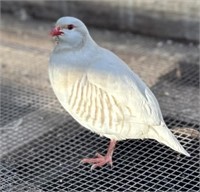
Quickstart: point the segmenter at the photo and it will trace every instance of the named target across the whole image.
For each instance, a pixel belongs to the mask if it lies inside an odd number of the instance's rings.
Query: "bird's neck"
[[[76,68],[79,69],[82,67],[84,68],[85,66],[90,65],[91,61],[96,58],[94,58],[94,53],[98,53],[99,46],[91,39],[90,41],[84,44],[85,45],[78,49],[70,49],[66,46],[61,44],[58,44],[53,51],[51,55],[50,60],[51,65],[55,65],[55,63],[57,67],[63,68],[67,68],[68,70],[72,69],[75,70]]]
[[[55,52],[81,52],[85,51],[89,49],[93,49],[98,46],[97,45],[93,39],[89,36],[86,39],[80,43],[76,45],[71,45],[61,41],[55,46],[54,51]]]

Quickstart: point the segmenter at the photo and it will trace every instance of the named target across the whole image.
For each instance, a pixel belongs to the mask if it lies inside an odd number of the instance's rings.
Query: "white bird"
[[[147,138],[154,139],[161,143],[166,145],[174,150],[187,156],[190,156],[167,127],[163,119],[159,105],[154,95],[142,80],[118,57],[110,51],[97,45],[90,35],[84,23],[78,19],[73,17],[61,17],[56,23],[55,27],[51,32],[57,43],[50,57],[49,70],[50,81],[55,94],[62,105],[69,114],[84,127],[100,135],[110,139],[110,143],[106,156],[97,153],[95,158],[86,158],[81,161],[84,163],[89,163],[93,164],[92,169],[96,167],[100,167],[108,163],[112,165],[112,155],[117,141],[128,139],[143,139]]]

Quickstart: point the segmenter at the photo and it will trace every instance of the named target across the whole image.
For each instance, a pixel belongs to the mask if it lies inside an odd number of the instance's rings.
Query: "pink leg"
[[[108,150],[105,156],[102,155],[98,153],[95,156],[97,157],[93,158],[85,158],[80,162],[83,163],[88,163],[93,164],[91,168],[91,170],[95,169],[97,167],[101,167],[106,164],[110,164],[112,167],[113,162],[112,164],[112,157],[116,143],[116,141],[114,140],[110,140],[110,144],[109,145]]]

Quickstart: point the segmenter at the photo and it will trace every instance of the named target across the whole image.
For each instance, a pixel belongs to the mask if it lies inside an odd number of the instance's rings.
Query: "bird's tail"
[[[155,126],[149,129],[148,136],[148,138],[154,139],[163,144],[164,144],[169,147],[176,151],[189,157],[190,155],[182,146],[176,138],[172,133],[167,127],[164,123],[163,125],[157,126]]]

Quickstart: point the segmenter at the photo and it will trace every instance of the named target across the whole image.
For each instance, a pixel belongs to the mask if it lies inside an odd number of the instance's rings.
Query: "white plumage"
[[[52,36],[55,36],[57,43],[51,55],[49,67],[49,74],[52,87],[58,99],[64,108],[82,125],[92,131],[103,136],[110,138],[112,142],[117,140],[130,139],[139,139],[150,138],[158,141],[187,156],[190,156],[180,144],[175,137],[167,127],[163,119],[158,102],[153,94],[143,81],[118,57],[112,52],[97,45],[92,39],[85,25],[78,19],[71,17],[62,17],[57,21],[55,29],[52,32]],[[106,163],[112,163],[112,156],[113,149],[110,155],[106,154],[111,158],[102,164],[103,155],[98,154],[96,160],[86,159],[82,162],[94,163],[93,168],[97,166],[101,166]]]

